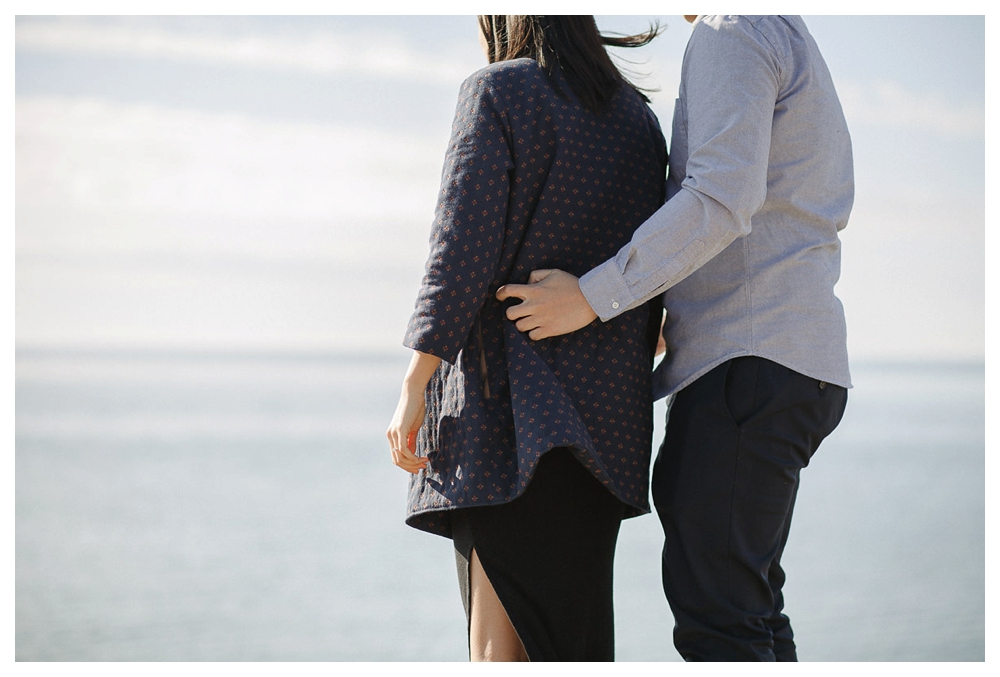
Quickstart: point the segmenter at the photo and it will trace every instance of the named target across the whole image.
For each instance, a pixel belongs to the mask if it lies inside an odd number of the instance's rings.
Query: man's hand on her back
[[[578,278],[561,270],[542,269],[531,272],[528,285],[506,284],[497,291],[496,298],[501,301],[510,298],[520,298],[522,302],[507,309],[506,317],[514,322],[517,329],[528,334],[530,339],[537,340],[570,333],[588,325],[598,317],[580,290]]]

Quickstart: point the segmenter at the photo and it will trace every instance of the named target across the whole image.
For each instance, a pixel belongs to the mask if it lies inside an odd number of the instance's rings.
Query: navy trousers
[[[800,473],[822,441],[839,423],[846,407],[847,389],[810,378],[769,360],[757,357],[740,357],[721,364],[678,393],[669,410],[665,436],[654,465],[651,491],[665,535],[663,554],[663,588],[675,618],[674,645],[687,661],[793,661],[797,658],[790,621],[783,613],[782,587],[786,577],[779,563],[789,532]]]

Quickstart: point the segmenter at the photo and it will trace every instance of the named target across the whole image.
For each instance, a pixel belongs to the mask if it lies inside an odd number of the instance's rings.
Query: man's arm
[[[771,125],[778,92],[780,63],[773,47],[746,19],[733,17],[699,22],[692,33],[682,76],[682,94],[675,116],[672,145],[685,142],[688,149],[685,176],[670,176],[676,187],[666,203],[635,231],[632,239],[617,255],[578,279],[561,271],[535,271],[540,282],[527,285],[507,285],[497,292],[498,299],[517,297],[523,302],[508,309],[507,317],[534,340],[568,333],[588,324],[596,317],[606,321],[641,304],[684,279],[742,235],[749,233],[751,216],[762,207],[766,194]]]

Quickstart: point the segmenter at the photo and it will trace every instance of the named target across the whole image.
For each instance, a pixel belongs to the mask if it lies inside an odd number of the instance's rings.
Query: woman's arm
[[[425,272],[403,343],[410,349],[438,357],[453,364],[466,343],[479,312],[491,290],[497,275],[504,241],[512,172],[514,164],[506,136],[505,102],[494,91],[493,82],[498,73],[479,73],[464,81],[443,169],[440,192],[431,233],[430,250]]]
[[[427,457],[418,457],[415,453],[417,432],[424,422],[425,414],[425,403],[424,394],[427,385],[441,361],[441,358],[414,350],[413,356],[404,379],[398,404],[387,432],[387,436],[392,452],[393,463],[399,467],[414,474],[426,466]]]
[[[502,250],[513,161],[507,142],[503,100],[494,92],[490,73],[478,72],[463,83],[445,162],[425,273],[403,343],[415,352],[402,387],[398,405],[387,433],[394,464],[414,474],[427,465],[427,458],[416,456],[416,434],[425,419],[424,394],[428,382],[442,360],[454,364],[466,343],[496,275]]]

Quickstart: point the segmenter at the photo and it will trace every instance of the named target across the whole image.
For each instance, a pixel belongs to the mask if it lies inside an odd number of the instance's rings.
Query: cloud
[[[942,94],[930,91],[920,92],[910,90],[895,82],[883,80],[865,84],[851,81],[837,84],[837,88],[845,114],[850,125],[864,125],[876,127],[885,127],[959,138],[971,138],[982,137],[985,132],[985,107],[979,103],[950,101]]]
[[[270,69],[286,69],[326,75],[339,73],[366,74],[389,79],[448,84],[459,82],[482,64],[443,54],[431,54],[410,48],[403,39],[389,31],[331,30],[316,29],[224,34],[217,30],[210,30],[213,25],[208,17],[194,30],[172,28],[151,18],[135,18],[95,21],[78,17],[60,17],[46,20],[17,21],[15,29],[15,48],[45,51],[158,58],[208,64]]]
[[[264,120],[242,115],[169,108],[147,104],[126,104],[91,98],[18,97],[15,104],[16,182],[18,248],[45,248],[55,243],[73,242],[90,249],[104,243],[117,248],[151,242],[188,247],[217,240],[221,248],[234,234],[230,228],[243,228],[241,242],[257,243],[268,251],[296,247],[291,224],[315,224],[311,228],[389,221],[431,221],[447,139],[359,127]],[[304,233],[301,250],[316,253],[315,245]],[[327,237],[322,238],[334,253],[342,248]],[[143,230],[143,224],[170,224],[159,229]],[[265,232],[253,233],[252,224],[267,224]],[[218,224],[218,232],[203,229],[206,222]],[[280,237],[273,233],[275,223],[285,228]],[[130,221],[124,232],[113,224]]]
[[[201,345],[306,346],[310,348],[396,346],[420,278],[447,140],[355,127],[260,120],[249,116],[65,97],[18,97],[15,104],[16,341],[24,345]]]

